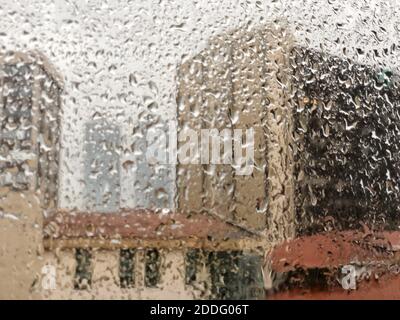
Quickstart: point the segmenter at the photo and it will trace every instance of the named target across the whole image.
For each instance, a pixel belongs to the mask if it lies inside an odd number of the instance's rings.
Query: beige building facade
[[[45,57],[35,52],[26,54],[12,53],[0,56],[0,104],[1,126],[0,135],[1,143],[0,150],[1,154],[0,185],[1,194],[0,209],[0,239],[2,243],[0,257],[0,298],[16,298],[39,297],[34,288],[39,279],[43,248],[42,233],[43,218],[46,211],[57,208],[58,176],[58,154],[60,98],[60,93],[63,86],[62,81]]]
[[[280,241],[294,236],[294,208],[293,161],[290,150],[292,120],[290,54],[295,41],[286,28],[273,26],[251,31],[238,30],[211,39],[208,48],[181,65],[178,74],[178,131],[190,128],[201,134],[201,129],[231,130],[232,136],[235,129],[254,129],[254,166],[251,175],[237,175],[233,164],[178,165],[178,210],[184,212],[207,212],[248,230],[262,234],[271,241]]]

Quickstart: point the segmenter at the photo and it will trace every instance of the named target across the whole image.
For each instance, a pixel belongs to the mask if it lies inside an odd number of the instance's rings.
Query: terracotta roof
[[[376,279],[371,279],[368,281],[363,281],[357,284],[357,290],[345,290],[339,287],[324,290],[316,289],[295,289],[278,292],[272,295],[267,296],[267,300],[286,300],[290,299],[299,300],[400,300],[400,276],[391,274],[386,274]]]
[[[400,253],[396,252],[400,249],[400,232],[395,231],[391,232],[382,232],[376,233],[356,231],[344,231],[342,232],[332,232],[300,237],[291,241],[285,242],[275,248],[271,254],[272,266],[273,270],[277,272],[286,272],[301,268],[303,269],[318,268],[331,268],[353,263],[364,264],[395,259]]]
[[[400,294],[397,293],[400,283],[400,231],[373,232],[365,230],[359,231],[329,232],[308,236],[303,236],[281,244],[276,247],[267,258],[271,264],[273,272],[278,280],[271,291],[267,292],[266,299],[400,299]],[[339,280],[342,276],[341,267],[350,264],[358,267],[357,283],[356,290],[346,290],[341,287]]]
[[[231,239],[238,239],[248,235],[246,232],[217,218],[212,217],[204,214],[194,214],[190,216],[184,214],[161,211],[155,211],[143,209],[138,209],[134,210],[124,210],[114,213],[102,213],[67,211],[59,211],[44,220],[44,237],[55,239],[92,238],[109,239],[113,238],[122,239],[137,239],[160,240],[197,238],[218,240]]]

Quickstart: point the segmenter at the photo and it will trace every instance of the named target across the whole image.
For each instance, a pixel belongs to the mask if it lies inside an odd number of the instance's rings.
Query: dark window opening
[[[263,280],[261,268],[262,266],[262,258],[256,255],[250,254],[245,254],[240,251],[227,251],[225,252],[211,252],[208,257],[208,261],[211,279],[211,284],[212,298],[220,300],[231,299],[259,299],[263,297]]]
[[[120,278],[120,284],[121,288],[129,288],[134,287],[135,283],[135,275],[134,271],[135,263],[135,250],[133,249],[121,249],[120,252],[119,274]]]
[[[78,248],[80,249],[76,249],[75,256],[76,262],[77,262],[75,274],[75,278],[74,285],[75,289],[79,290],[83,290],[88,289],[91,285],[92,278],[91,261],[92,256],[90,249],[84,249]]]
[[[185,261],[185,281],[186,285],[194,285],[197,280],[198,282],[198,273],[200,272],[207,260],[208,253],[203,250],[199,249],[190,249],[186,252]]]
[[[151,249],[146,251],[145,260],[145,286],[148,287],[156,287],[159,282],[160,278],[160,273],[161,257],[159,251],[156,249]]]
[[[190,285],[194,283],[196,280],[197,266],[197,262],[199,258],[199,250],[195,249],[192,249],[187,251],[185,259],[185,281],[186,285]]]

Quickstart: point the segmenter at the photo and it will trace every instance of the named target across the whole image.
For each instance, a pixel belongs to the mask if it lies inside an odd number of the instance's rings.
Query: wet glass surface
[[[0,0],[1,25],[0,32],[0,244],[0,299],[208,299],[371,298],[400,298],[395,288],[399,282],[400,128],[399,53],[400,5],[384,1],[269,1],[111,1],[79,0],[12,1]]]

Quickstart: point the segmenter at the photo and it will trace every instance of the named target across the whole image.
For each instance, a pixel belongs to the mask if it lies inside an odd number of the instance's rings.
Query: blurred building
[[[179,132],[186,128],[194,129],[200,137],[202,129],[231,130],[253,128],[255,132],[255,153],[252,175],[237,175],[232,164],[177,164],[176,212],[153,208],[150,203],[139,209],[102,210],[102,203],[86,212],[60,212],[46,221],[45,247],[49,249],[63,248],[63,263],[59,263],[62,289],[52,296],[159,298],[163,297],[230,298],[258,298],[263,287],[272,286],[269,265],[263,265],[263,255],[276,245],[302,234],[333,228],[358,228],[361,215],[375,223],[382,212],[395,218],[395,202],[398,197],[396,178],[397,155],[396,136],[397,98],[395,85],[385,74],[345,60],[297,47],[285,28],[270,27],[251,31],[237,30],[211,39],[207,48],[181,64],[178,69],[177,119]],[[146,166],[137,189],[144,197],[150,168]],[[383,211],[388,198],[393,199],[394,209]],[[139,139],[137,143],[144,155],[145,141]],[[141,160],[135,166],[149,165]]]
[[[264,251],[294,234],[294,210],[292,162],[288,139],[291,110],[288,104],[290,91],[282,88],[282,84],[290,80],[289,56],[293,43],[291,36],[282,28],[267,28],[251,32],[239,30],[210,40],[209,47],[181,65],[178,71],[178,131],[188,126],[194,129],[211,128],[231,130],[253,128],[255,132],[255,162],[251,176],[238,176],[231,165],[177,165],[177,209],[175,213],[160,209],[153,209],[150,203],[142,209],[103,210],[108,206],[99,202],[86,212],[70,212],[62,211],[46,220],[45,247],[52,250],[62,247],[62,262],[57,263],[54,257],[46,260],[59,267],[58,291],[49,294],[54,297],[88,297],[179,298],[254,299],[263,297],[262,263]],[[146,195],[147,179],[152,178],[147,163],[135,158],[134,166],[142,168],[139,194]],[[97,163],[96,169],[88,175],[110,175],[108,169],[101,169],[98,161],[88,161],[87,172]],[[108,154],[113,151],[101,146],[105,137],[96,134],[100,128],[90,130],[96,137],[93,146],[101,149]],[[135,144],[144,155],[145,142],[139,139]],[[99,180],[93,179],[93,188],[103,188]],[[104,192],[95,192],[99,199],[103,198]],[[273,214],[267,214],[268,208]]]
[[[160,174],[144,157],[148,142],[145,138],[146,123],[140,123],[134,147],[138,155],[121,164],[119,157],[120,135],[118,126],[103,119],[87,123],[85,135],[85,176],[87,207],[85,211],[57,209],[58,137],[59,96],[62,84],[41,59],[18,54],[2,59],[2,148],[2,228],[17,240],[15,250],[27,249],[26,254],[16,254],[7,241],[2,250],[11,254],[9,262],[24,257],[25,261],[12,265],[27,266],[39,256],[33,247],[44,245],[43,265],[54,268],[55,285],[47,289],[40,286],[48,274],[44,274],[31,288],[46,298],[184,298],[255,299],[263,296],[262,289],[272,286],[269,264],[263,265],[263,255],[277,245],[294,238],[299,234],[319,232],[330,228],[353,229],[361,227],[360,221],[394,229],[396,222],[398,196],[397,87],[391,74],[355,64],[350,61],[297,47],[290,33],[285,28],[273,26],[250,31],[236,30],[210,39],[208,46],[196,55],[182,62],[177,71],[177,112],[178,132],[188,127],[200,133],[202,129],[233,130],[253,128],[255,133],[254,162],[251,175],[238,175],[231,164],[177,164],[176,211],[170,211],[163,196],[148,199],[150,179],[162,188],[168,178],[165,173]],[[120,208],[120,181],[126,165],[137,169],[134,187],[139,199],[135,208]],[[16,231],[22,216],[31,217],[20,228],[30,227],[31,233]],[[16,274],[5,287],[27,285]],[[41,230],[43,212],[45,217],[42,243]],[[32,267],[25,272],[31,277],[36,269]]]
[[[280,81],[290,80],[288,61],[293,41],[285,30],[266,28],[254,33],[239,30],[211,40],[208,48],[180,66],[178,72],[178,131],[188,125],[194,128],[241,129],[254,128],[256,132],[255,161],[253,173],[248,176],[235,175],[232,165],[177,165],[177,211],[157,209],[149,203],[142,209],[114,209],[99,201],[85,212],[59,210],[57,214],[46,220],[44,245],[50,252],[62,248],[62,256],[47,258],[48,263],[58,266],[58,290],[48,293],[53,297],[84,297],[185,298],[254,299],[263,297],[262,261],[265,250],[293,235],[294,225],[294,206],[291,168],[287,164],[292,162],[288,147],[288,119],[291,115],[288,105],[289,91],[282,93]],[[115,139],[103,137],[98,123],[87,129],[95,136],[86,142],[95,141],[92,148],[100,148],[108,156],[102,156],[87,149],[87,155],[95,155],[97,161],[87,161],[87,176],[111,175],[108,166],[101,167],[99,160],[109,165],[112,161],[105,161],[113,148],[103,148],[102,144]],[[146,202],[147,180],[153,178],[147,163],[135,158],[134,164],[142,176],[137,193],[143,195],[142,203]],[[138,139],[134,145],[145,155],[146,141]],[[98,179],[93,179],[93,190],[104,187]],[[92,193],[99,199],[104,199],[104,191]],[[117,177],[111,189],[114,193],[119,182]],[[266,180],[265,172],[269,170],[270,181]],[[272,216],[267,214],[267,208],[274,212]],[[282,51],[276,52],[273,48],[280,47]],[[267,149],[268,138],[272,142]],[[276,164],[268,167],[267,162]],[[275,76],[266,77],[267,73]]]
[[[179,69],[178,112],[179,129],[191,128],[200,135],[201,129],[214,128],[220,130],[227,129],[255,128],[255,161],[253,173],[249,176],[237,176],[232,165],[178,164],[178,211],[183,212],[203,212],[261,235],[264,250],[268,252],[276,245],[300,235],[328,231],[367,228],[396,229],[398,224],[399,200],[399,107],[400,98],[396,76],[387,70],[378,70],[352,61],[296,46],[287,29],[268,28],[249,32],[239,30],[213,38],[207,48],[181,65]],[[268,263],[264,268],[264,280],[266,288],[271,285]],[[263,266],[254,264],[250,268],[250,274],[254,274]],[[243,256],[251,255],[251,250],[243,250]]]
[[[31,288],[38,279],[40,269],[38,260],[42,246],[42,222],[43,212],[57,207],[59,146],[60,126],[60,95],[63,85],[62,80],[45,58],[40,53],[32,52],[27,54],[17,53],[8,53],[0,56],[0,166],[0,240],[2,244],[0,255],[0,275],[2,280],[0,284],[0,296],[12,298],[19,297],[27,297]]]
[[[84,177],[86,192],[85,205],[90,211],[111,212],[116,212],[120,207],[120,195],[121,191],[120,184],[120,170],[121,164],[118,150],[120,142],[120,134],[118,126],[108,123],[105,119],[89,122],[86,127],[85,144],[85,154],[86,156]]]
[[[326,55],[309,49],[297,48],[292,52],[293,81],[295,88],[293,96],[294,142],[296,189],[295,196],[297,223],[297,232],[303,234],[310,234],[323,231],[358,229],[364,224],[367,228],[397,230],[399,221],[400,189],[400,146],[399,142],[400,96],[398,77],[388,70],[381,70],[357,64],[350,60]]]
[[[229,130],[232,138],[236,129],[246,130],[250,128],[254,130],[254,162],[250,175],[237,175],[234,163],[225,164],[177,164],[177,207],[179,212],[189,213],[196,212],[210,216],[247,231],[241,236],[253,238],[265,252],[270,250],[274,244],[294,236],[295,223],[294,204],[293,160],[290,145],[292,118],[290,99],[291,91],[289,57],[294,44],[291,34],[283,28],[274,26],[252,31],[236,30],[211,39],[207,48],[181,65],[178,71],[178,132],[190,128],[200,136],[203,129]],[[211,254],[212,262],[206,263],[211,273],[217,276],[209,282],[221,292],[226,292],[216,296],[222,298],[230,296],[236,298],[258,298],[245,293],[250,286],[262,288],[264,284],[258,279],[262,268],[262,254],[253,247],[245,246],[234,252],[224,251]],[[218,268],[226,270],[224,275],[218,275]],[[189,254],[202,257],[201,251]],[[178,141],[178,149],[186,142]],[[224,154],[222,142],[219,153]]]

